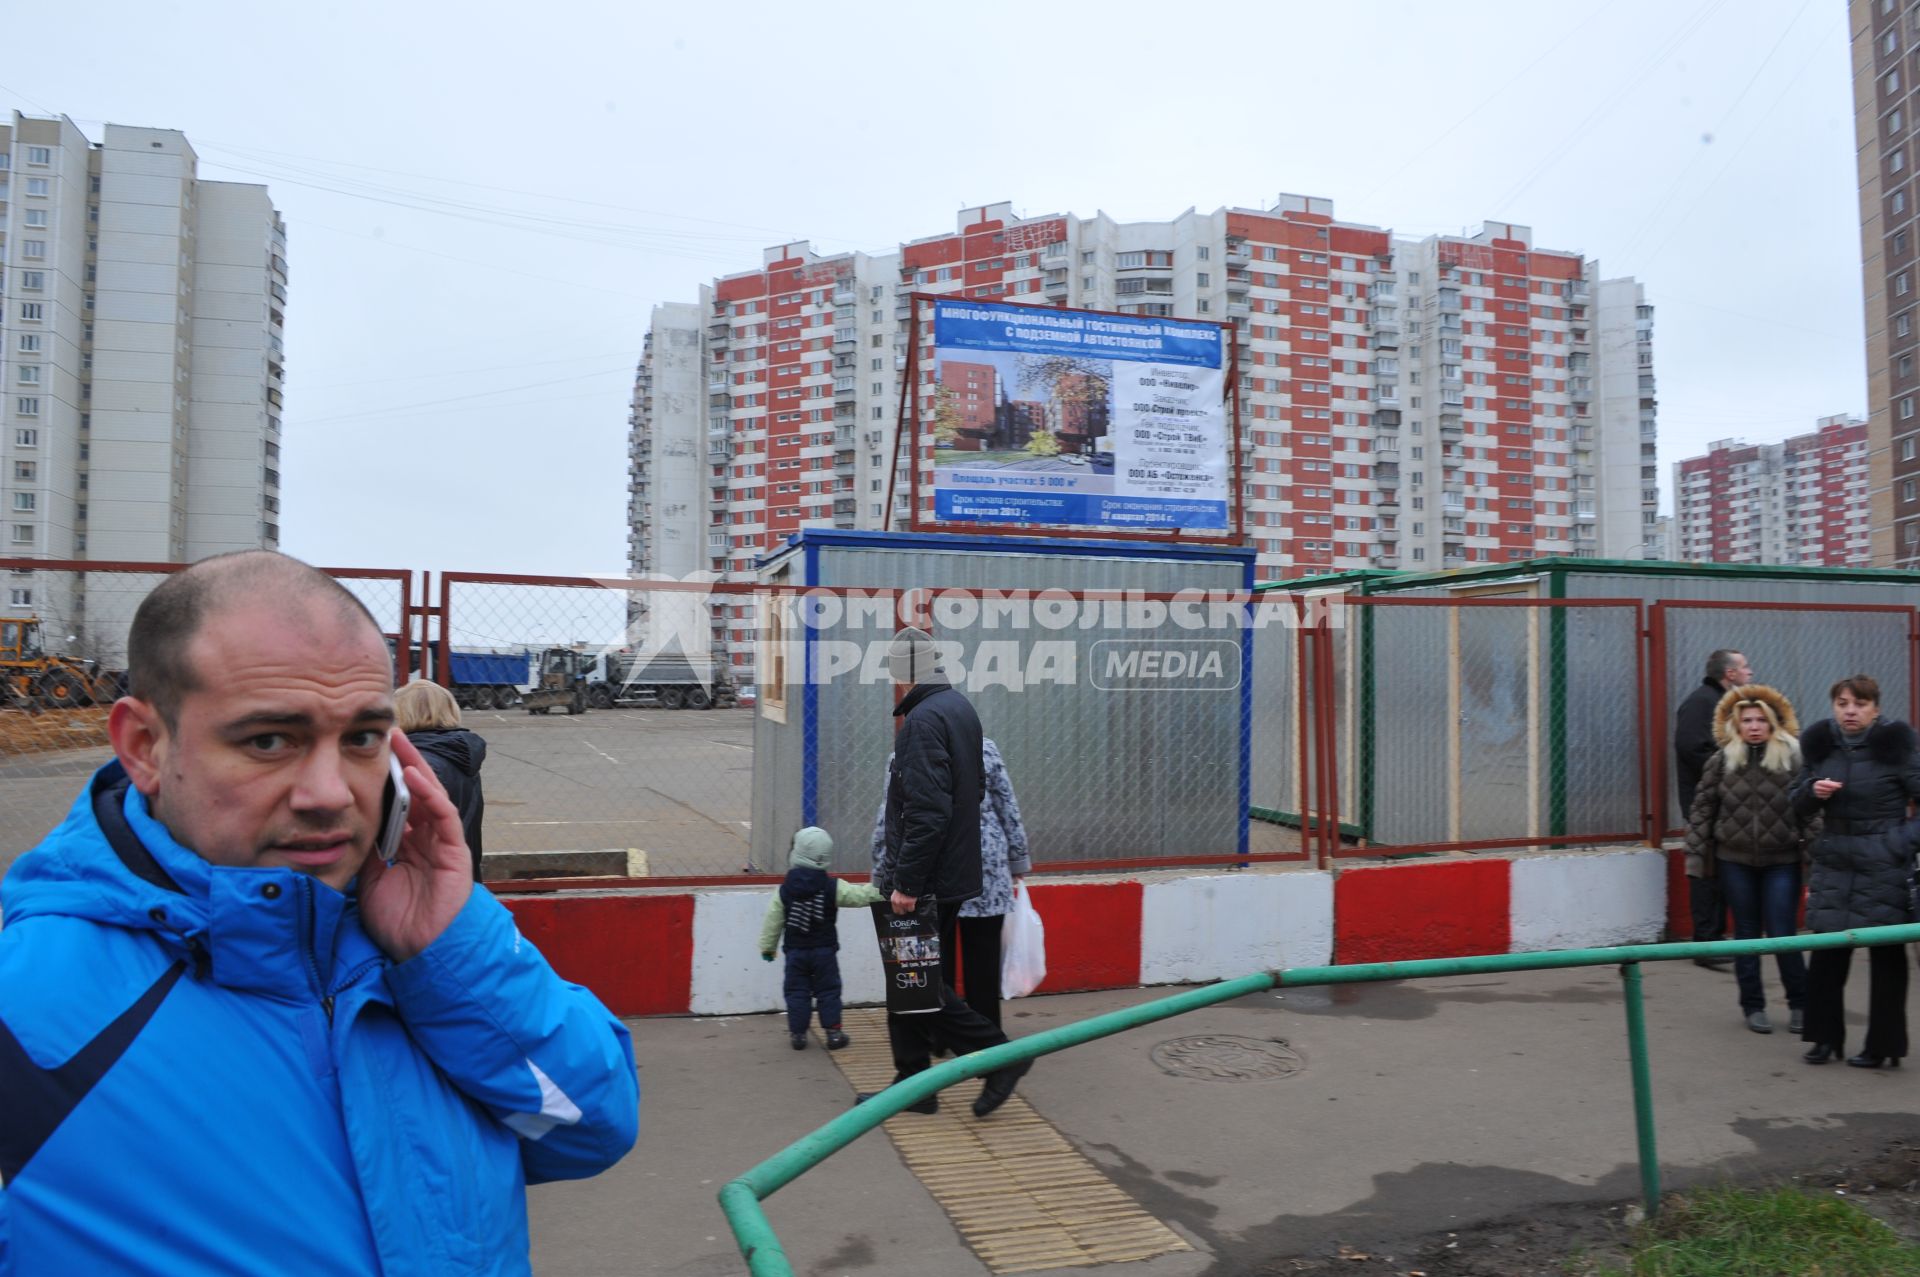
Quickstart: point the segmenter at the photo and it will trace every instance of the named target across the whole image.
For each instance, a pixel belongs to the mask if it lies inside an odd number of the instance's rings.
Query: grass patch
[[[1657,1222],[1641,1226],[1632,1237],[1627,1265],[1585,1268],[1583,1277],[1920,1277],[1920,1250],[1848,1200],[1787,1187],[1752,1190],[1718,1186],[1667,1199]]]

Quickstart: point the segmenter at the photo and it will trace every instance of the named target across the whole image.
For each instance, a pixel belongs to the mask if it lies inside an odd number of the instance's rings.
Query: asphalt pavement
[[[1262,993],[1043,1058],[1020,1088],[1035,1110],[1133,1198],[1195,1248],[1146,1261],[1053,1271],[1125,1277],[1217,1277],[1261,1273],[1275,1259],[1346,1243],[1371,1253],[1544,1205],[1634,1200],[1639,1190],[1624,1015],[1616,969],[1597,968]],[[791,1051],[778,1016],[633,1020],[643,1087],[641,1143],[623,1164],[595,1180],[532,1190],[536,1271],[547,1277],[745,1272],[714,1198],[723,1183],[843,1111],[852,1091],[823,1050]],[[1681,963],[1648,964],[1645,982],[1660,1158],[1667,1185],[1802,1167],[1865,1142],[1920,1135],[1920,1073],[1808,1067],[1788,1034],[1754,1035],[1741,1024],[1733,977]],[[874,1131],[768,1200],[768,1213],[798,1273],[981,1277],[989,1272],[880,1131]],[[1015,1037],[1166,995],[1144,990],[1058,996],[1008,1003],[1006,1025]],[[950,1091],[948,1103],[970,1102],[977,1082]]]

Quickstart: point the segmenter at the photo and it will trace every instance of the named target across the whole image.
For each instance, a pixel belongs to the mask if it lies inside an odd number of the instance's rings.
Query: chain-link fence
[[[1348,597],[1332,608],[1324,598],[1295,597],[1295,605],[1322,611],[1291,643],[1260,655],[1253,813],[1257,818],[1306,829],[1315,858],[1637,841],[1644,827],[1641,606],[1633,601]]]
[[[1881,714],[1913,721],[1920,713],[1920,683],[1913,666],[1920,648],[1920,612],[1911,606],[1877,604],[1660,601],[1652,605],[1650,619],[1652,687],[1650,718],[1656,726],[1653,751],[1659,807],[1657,827],[1677,835],[1684,823],[1675,780],[1673,737],[1675,711],[1683,699],[1705,679],[1707,660],[1715,650],[1734,650],[1746,656],[1755,682],[1781,691],[1793,704],[1802,729],[1831,714],[1827,692],[1839,679],[1864,673],[1881,686]]]
[[[387,633],[402,676],[433,678],[454,690],[468,728],[486,740],[484,841],[490,878],[512,880],[732,881],[780,873],[793,829],[819,823],[835,837],[837,870],[865,872],[895,724],[886,642],[903,621],[926,625],[1006,763],[1037,865],[1092,870],[1640,841],[1656,823],[1654,794],[1671,791],[1671,715],[1716,647],[1735,647],[1815,720],[1834,678],[1865,671],[1881,680],[1888,714],[1913,714],[1917,617],[1908,607],[1623,601],[1267,594],[963,587],[913,590],[334,569]],[[62,564],[3,560],[16,604],[0,622],[0,869],[60,821],[91,770],[107,758],[105,707],[123,688],[126,629],[139,602],[175,564]]]

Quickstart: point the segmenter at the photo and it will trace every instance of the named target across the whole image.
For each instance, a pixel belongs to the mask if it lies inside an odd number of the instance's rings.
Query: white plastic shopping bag
[[[1019,881],[1015,884],[1013,903],[1003,925],[1003,947],[1001,991],[1002,998],[1015,998],[1031,994],[1046,977],[1044,929],[1042,920],[1032,905],[1025,883]]]

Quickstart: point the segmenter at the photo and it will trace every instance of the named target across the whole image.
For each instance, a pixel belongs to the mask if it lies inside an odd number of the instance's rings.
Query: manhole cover
[[[1151,1058],[1169,1076],[1211,1081],[1238,1082],[1272,1080],[1293,1076],[1305,1068],[1304,1058],[1283,1041],[1259,1039],[1230,1035],[1199,1035],[1165,1041],[1152,1049]]]

